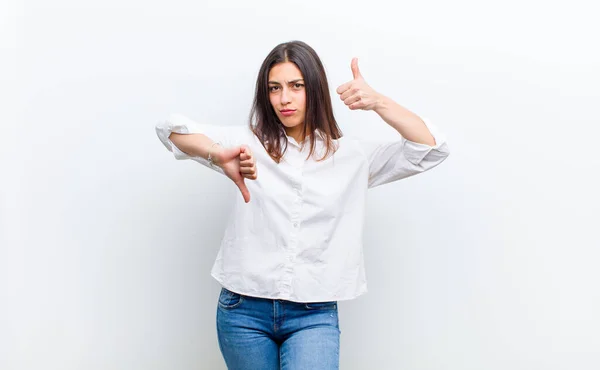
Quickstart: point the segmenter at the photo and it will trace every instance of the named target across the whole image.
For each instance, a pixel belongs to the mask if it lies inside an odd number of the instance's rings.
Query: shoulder
[[[333,141],[338,147],[338,149],[344,153],[348,153],[364,155],[364,151],[362,145],[362,141],[359,137],[352,135],[345,135],[340,138]]]

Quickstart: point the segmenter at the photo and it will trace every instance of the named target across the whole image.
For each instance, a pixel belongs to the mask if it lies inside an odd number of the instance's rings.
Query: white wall
[[[600,368],[599,174],[600,60],[597,38],[600,28],[590,2],[505,1],[497,4],[473,1],[241,1],[213,2],[85,1],[9,1],[1,8],[2,91],[0,217],[0,369],[88,370],[225,369],[216,341],[215,316],[218,285],[209,274],[236,189],[228,180],[192,161],[175,161],[156,138],[153,125],[173,111],[221,125],[245,124],[260,63],[274,45],[297,38],[313,45],[325,64],[332,89],[351,79],[350,60],[356,55],[364,78],[375,88],[434,123],[447,134],[452,156],[433,171],[370,191],[365,237],[369,294],[340,305],[341,369],[474,370],[588,370]],[[384,136],[391,129],[372,112],[351,112],[334,96],[335,113],[344,132]]]

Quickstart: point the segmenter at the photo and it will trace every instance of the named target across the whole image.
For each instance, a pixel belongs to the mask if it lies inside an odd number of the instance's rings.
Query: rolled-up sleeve
[[[388,141],[366,140],[361,141],[361,145],[369,163],[369,179],[368,186],[371,188],[418,174],[426,171],[435,167],[445,160],[449,155],[449,149],[446,140],[445,135],[439,131],[437,127],[426,118],[422,118],[435,140],[435,146],[413,142],[399,135],[396,141]]]
[[[173,153],[174,157],[179,160],[187,159],[191,159],[201,164],[218,172],[223,172],[220,168],[210,166],[208,160],[198,156],[190,156],[179,149],[169,138],[171,133],[186,134],[202,134],[208,137],[215,142],[221,143],[223,147],[230,147],[243,144],[245,131],[249,128],[240,125],[236,126],[221,126],[197,122],[181,114],[174,114],[168,115],[167,119],[159,121],[155,126],[156,133],[159,139],[168,150]]]

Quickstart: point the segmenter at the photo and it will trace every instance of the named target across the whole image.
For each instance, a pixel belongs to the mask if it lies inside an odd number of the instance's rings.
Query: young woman
[[[249,126],[221,126],[193,121],[182,115],[174,114],[156,126],[158,137],[177,159],[192,159],[229,177],[241,191],[242,197],[237,199],[211,274],[222,285],[217,308],[217,330],[220,349],[229,369],[258,370],[281,369],[338,369],[340,336],[337,301],[352,299],[366,292],[362,245],[365,200],[367,189],[424,172],[441,163],[450,154],[445,140],[432,124],[375,91],[362,78],[355,58],[351,64],[353,79],[336,89],[342,102],[351,109],[373,110],[399,133],[388,141],[370,141],[343,136],[334,118],[327,79],[322,63],[313,49],[303,42],[294,41],[277,45],[265,59],[259,72]]]

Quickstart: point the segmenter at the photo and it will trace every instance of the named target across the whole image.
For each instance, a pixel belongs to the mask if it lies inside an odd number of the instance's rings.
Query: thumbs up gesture
[[[252,180],[257,179],[256,161],[249,147],[245,145],[228,148],[223,148],[215,153],[215,163],[222,168],[224,174],[232,180],[240,190],[245,202],[248,203],[250,200],[250,194],[245,182],[245,178]]]
[[[354,79],[338,87],[336,91],[340,96],[340,99],[352,110],[360,109],[365,110],[374,110],[381,98],[379,94],[369,86],[361,75],[358,65],[358,58],[352,58],[351,67]]]

